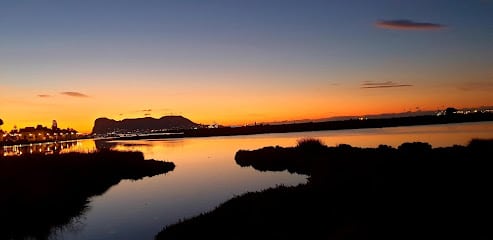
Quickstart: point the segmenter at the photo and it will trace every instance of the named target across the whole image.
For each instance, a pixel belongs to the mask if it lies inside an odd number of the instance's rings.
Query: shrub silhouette
[[[280,171],[287,169],[291,171],[309,176],[309,183],[293,187],[279,187],[255,193],[249,193],[226,202],[211,212],[166,227],[157,235],[155,239],[190,239],[194,238],[237,239],[440,239],[448,238],[475,239],[492,239],[491,222],[487,220],[493,213],[492,198],[487,190],[493,185],[493,162],[490,158],[493,154],[493,140],[484,140],[474,139],[466,146],[455,146],[436,148],[432,148],[430,144],[421,142],[404,143],[397,148],[384,145],[374,148],[359,148],[344,144],[334,147],[327,147],[316,156],[304,157],[298,147],[268,147],[250,151],[239,150],[234,159],[242,166],[251,166],[256,169]]]
[[[405,143],[401,144],[398,148],[398,150],[405,152],[427,152],[431,150],[432,148],[432,147],[429,143],[419,142],[414,142],[410,143]]]
[[[321,140],[313,138],[302,138],[297,141],[297,146],[295,146],[299,149],[307,150],[313,150],[324,149],[328,146],[324,145]]]

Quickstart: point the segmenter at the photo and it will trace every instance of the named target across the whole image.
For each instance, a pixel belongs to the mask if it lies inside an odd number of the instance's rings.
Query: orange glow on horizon
[[[253,107],[247,108],[248,107],[238,109],[230,106],[223,106],[217,109],[207,109],[199,108],[195,112],[193,108],[188,108],[182,113],[172,113],[166,114],[152,113],[149,117],[157,118],[167,115],[181,115],[197,123],[204,124],[211,124],[215,123],[228,126],[233,125],[238,126],[247,124],[303,120],[319,119],[343,116],[361,116],[377,114],[396,113],[421,110],[422,111],[432,111],[445,108],[451,106],[458,108],[464,108],[477,107],[482,105],[462,104],[458,103],[447,105],[440,103],[435,104],[434,108],[432,103],[416,109],[414,105],[398,103],[390,104],[383,106],[376,103],[367,105],[367,107],[358,107],[359,104],[351,105],[336,104],[332,105],[322,102],[318,103],[309,101],[285,106],[281,106],[274,104],[265,104],[264,108]],[[18,128],[40,125],[51,127],[52,120],[56,119],[60,128],[72,128],[82,133],[90,133],[94,124],[94,120],[100,117],[106,117],[116,120],[121,120],[127,118],[136,118],[145,117],[143,113],[132,113],[122,116],[118,114],[103,115],[104,109],[96,109],[95,113],[91,113],[91,109],[87,109],[78,113],[60,111],[56,113],[51,112],[44,115],[40,114],[27,120],[29,116],[24,114],[24,111],[11,114],[4,114],[2,118],[5,124],[0,128],[6,131],[13,129],[14,125]]]
[[[65,91],[44,91],[34,87],[30,89],[6,88],[0,97],[0,118],[4,121],[3,130],[10,131],[15,125],[19,128],[38,125],[51,126],[52,120],[57,120],[60,128],[73,128],[82,133],[91,133],[95,118],[104,117],[117,120],[128,118],[139,118],[148,116],[156,118],[168,115],[180,115],[200,124],[240,125],[260,123],[318,119],[342,116],[358,116],[415,111],[434,111],[448,107],[463,108],[470,108],[493,105],[493,97],[487,87],[463,89],[464,83],[454,79],[461,77],[444,76],[455,80],[457,84],[442,85],[437,81],[430,83],[415,83],[408,87],[381,89],[363,89],[356,80],[341,85],[307,84],[297,81],[301,76],[279,76],[275,75],[257,76],[252,73],[238,76],[231,73],[200,78],[204,84],[208,80],[215,84],[191,86],[156,83],[149,85],[101,85],[86,89],[82,86],[74,86]],[[172,75],[178,79],[198,79],[198,76],[188,76]],[[227,80],[234,76],[239,80],[233,84],[227,84]],[[261,84],[266,77],[272,78],[269,83]],[[290,84],[281,84],[289,79]],[[316,75],[311,78],[324,78]],[[410,83],[403,80],[395,82]],[[72,92],[71,89],[81,89]],[[356,74],[357,79],[362,77]],[[72,94],[62,94],[68,92]]]

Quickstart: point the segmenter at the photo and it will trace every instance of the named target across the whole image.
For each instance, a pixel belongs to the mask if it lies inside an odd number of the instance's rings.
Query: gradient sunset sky
[[[232,125],[288,120],[440,109],[452,106],[457,108],[493,105],[493,0],[464,0],[312,1],[268,0],[220,1],[110,0],[52,1],[2,0],[0,4],[0,119],[4,120],[3,130],[40,124],[49,126],[54,118],[62,128],[71,127],[82,132],[90,132],[96,117],[106,117],[118,120],[145,116],[182,115],[197,123]]]

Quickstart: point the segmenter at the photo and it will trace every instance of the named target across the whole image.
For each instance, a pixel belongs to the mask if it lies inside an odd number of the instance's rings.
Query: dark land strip
[[[68,226],[75,221],[87,210],[90,197],[100,195],[124,179],[136,180],[172,171],[175,167],[173,163],[154,160],[145,160],[142,152],[125,152],[105,150],[92,153],[71,153],[56,155],[26,155],[11,157],[0,157],[0,239],[47,239],[53,232]]]
[[[376,128],[425,125],[441,124],[460,123],[472,122],[493,121],[493,113],[473,113],[471,114],[458,114],[438,116],[433,115],[391,118],[371,119],[358,120],[360,119],[354,119],[334,121],[314,122],[283,124],[278,124],[274,125],[264,124],[236,127],[201,128],[170,131],[166,132],[175,134],[151,135],[146,135],[126,136],[114,138],[116,140],[160,139],[194,137],[228,136],[273,133],[305,132],[310,131],[336,130],[351,129]]]
[[[398,148],[382,145],[376,148],[361,148],[344,145],[328,147],[315,140],[303,140],[295,147],[268,147],[251,151],[239,150],[235,157],[237,164],[244,167],[252,167],[260,171],[286,171],[308,175],[309,183],[292,187],[279,186],[259,192],[248,193],[234,198],[222,204],[212,211],[166,227],[157,235],[156,239],[357,239],[492,239],[493,196],[489,193],[493,186],[493,140],[473,140],[466,146],[456,146],[433,148],[430,144],[419,142],[402,144]]]

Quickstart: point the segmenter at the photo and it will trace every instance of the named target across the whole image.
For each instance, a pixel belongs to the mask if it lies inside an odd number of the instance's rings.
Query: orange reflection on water
[[[140,232],[145,225],[146,232],[157,232],[165,225],[174,223],[184,218],[191,217],[210,210],[234,196],[249,191],[257,191],[281,184],[290,186],[306,182],[306,176],[281,172],[261,172],[249,167],[240,167],[234,160],[235,153],[240,149],[256,149],[267,146],[294,146],[299,139],[309,137],[321,139],[328,145],[335,145],[343,143],[363,147],[373,147],[383,144],[394,146],[410,141],[427,141],[435,147],[466,143],[473,138],[493,138],[493,122],[476,123],[421,126],[371,129],[307,132],[200,138],[123,141],[97,142],[93,145],[121,150],[143,151],[146,160],[151,158],[174,162],[176,166],[174,170],[165,174],[143,179],[138,181],[123,180],[104,194],[91,200],[91,209],[85,217],[82,233],[64,233],[68,235],[73,234],[80,236],[104,236],[109,232],[119,232],[122,236],[127,232]]]
[[[64,141],[50,142],[38,143],[20,144],[9,146],[5,146],[0,149],[0,156],[16,156],[28,154],[39,154],[43,155],[56,154],[71,152],[91,152],[95,150],[94,141],[90,140],[82,140],[78,141]]]
[[[122,150],[142,151],[147,159],[165,160],[174,162],[177,168],[168,174],[166,182],[174,182],[181,188],[186,188],[200,192],[212,183],[217,187],[225,186],[234,182],[248,182],[257,173],[249,168],[239,168],[234,159],[235,153],[241,149],[251,150],[269,146],[280,146],[287,147],[296,145],[298,140],[302,138],[318,138],[331,147],[340,144],[348,144],[359,147],[376,147],[381,144],[396,147],[405,142],[413,142],[418,141],[431,143],[433,147],[451,146],[455,144],[465,145],[473,138],[493,138],[493,122],[456,124],[385,128],[343,130],[335,131],[324,131],[234,136],[199,138],[152,140],[118,141],[110,141],[113,149]],[[258,177],[266,177],[271,173],[261,173]]]
[[[145,140],[123,141],[84,140],[26,144],[0,147],[0,156],[31,154],[48,154],[74,152],[91,152],[103,148],[110,148],[118,150],[142,151],[147,159],[165,160],[186,155],[189,161],[200,159],[206,154],[212,155],[223,154],[234,157],[234,152],[240,149],[252,149],[277,145],[286,147],[295,145],[300,138],[316,138],[322,140],[326,145],[333,146],[340,144],[348,144],[358,147],[376,147],[381,144],[396,147],[405,142],[428,142],[434,147],[440,147],[456,145],[466,145],[472,138],[493,138],[493,122],[479,122],[477,123],[469,123],[382,128],[340,130],[270,134],[199,138],[168,139],[160,140]],[[197,164],[204,163],[201,159]]]
[[[397,147],[405,142],[428,142],[434,147],[443,147],[455,145],[467,145],[471,139],[478,138],[489,139],[493,138],[493,122],[479,122],[477,123],[464,123],[454,124],[432,125],[418,126],[400,127],[384,128],[366,129],[348,130],[334,131],[332,137],[328,136],[321,137],[327,145],[335,145],[343,143],[349,144],[353,146],[364,147],[376,147],[381,144]]]
[[[61,153],[74,152],[78,152],[85,153],[97,151],[96,150],[95,142],[92,140],[79,140],[81,141],[76,141],[75,144],[71,145],[70,147],[66,147],[61,150]]]

